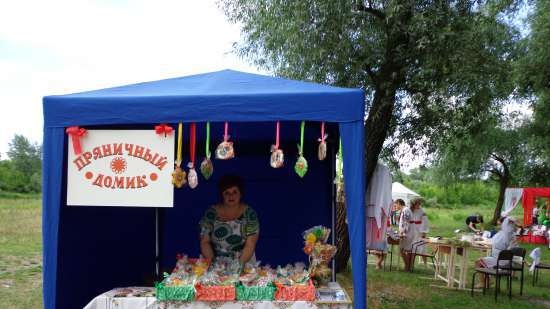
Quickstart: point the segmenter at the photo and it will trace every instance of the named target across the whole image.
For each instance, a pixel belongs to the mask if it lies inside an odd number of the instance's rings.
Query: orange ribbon
[[[66,133],[70,136],[71,136],[73,145],[73,150],[75,155],[80,155],[82,152],[82,148],[80,142],[80,138],[86,135],[87,131],[86,129],[78,127],[79,126],[71,126],[66,129]]]
[[[165,124],[160,124],[156,126],[155,125],[155,130],[157,134],[164,134],[165,137],[173,132],[173,128],[172,127]]]

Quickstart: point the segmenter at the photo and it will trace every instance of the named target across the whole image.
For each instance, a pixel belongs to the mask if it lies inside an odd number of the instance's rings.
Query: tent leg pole
[[[335,181],[336,175],[336,153],[334,147],[330,147],[331,149],[331,178],[332,182],[331,207],[332,220],[331,221],[332,226],[331,227],[331,244],[336,246],[336,210],[337,186]],[[331,262],[332,268],[332,281],[336,283],[336,263],[334,257]]]
[[[156,280],[158,280],[159,276],[159,215],[158,208],[155,208],[155,272]]]

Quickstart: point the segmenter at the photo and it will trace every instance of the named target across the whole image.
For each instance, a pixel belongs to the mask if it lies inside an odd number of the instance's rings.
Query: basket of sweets
[[[165,273],[164,275],[165,279],[161,282],[155,284],[156,292],[156,296],[159,301],[190,301],[194,300],[195,294],[195,289],[194,287],[199,277],[203,275],[209,265],[209,261],[203,258],[191,259],[185,255],[177,254],[177,262],[171,274]]]
[[[257,263],[255,266],[244,268],[243,272],[239,278],[239,282],[236,286],[236,294],[237,300],[250,301],[274,300],[276,288],[273,282],[275,275],[274,271],[268,266],[259,268]]]
[[[199,278],[198,282],[195,286],[195,299],[202,301],[230,301],[236,299],[236,295],[235,284],[237,284],[239,279],[240,267],[239,261],[233,259],[220,257],[216,259],[216,261],[208,271],[203,276]]]
[[[308,272],[302,263],[296,263],[295,267],[288,265],[284,268],[278,268],[277,273],[277,277],[274,282],[277,289],[275,293],[275,300],[284,301],[311,301],[315,300],[315,288]]]

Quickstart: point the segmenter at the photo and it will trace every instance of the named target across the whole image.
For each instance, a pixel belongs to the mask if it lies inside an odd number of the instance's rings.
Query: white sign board
[[[86,135],[80,138],[80,144],[83,152],[79,155],[74,154],[72,137],[69,137],[68,153],[67,186],[67,205],[92,206],[134,206],[157,207],[173,207],[173,186],[171,182],[174,163],[174,135],[156,134],[155,130],[88,130]]]

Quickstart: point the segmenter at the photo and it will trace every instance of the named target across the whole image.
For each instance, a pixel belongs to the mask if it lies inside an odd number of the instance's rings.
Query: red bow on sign
[[[164,134],[165,137],[173,132],[173,128],[172,127],[165,124],[160,124],[156,126],[155,125],[155,130],[157,134]]]
[[[75,155],[80,155],[82,152],[82,148],[80,142],[80,138],[84,136],[87,132],[87,130],[83,128],[79,128],[78,126],[71,126],[73,127],[69,127],[66,129],[66,133],[71,136],[73,145],[73,148]]]

